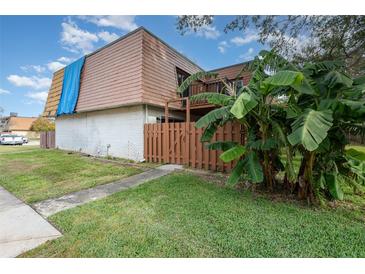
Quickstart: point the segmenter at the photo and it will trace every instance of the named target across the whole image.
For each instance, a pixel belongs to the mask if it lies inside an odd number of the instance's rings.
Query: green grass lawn
[[[63,237],[47,243],[23,255],[25,257],[365,257],[365,220],[354,218],[350,209],[342,208],[327,209],[306,207],[293,202],[280,202],[257,196],[247,191],[241,192],[231,188],[219,186],[189,173],[176,173],[144,184],[136,188],[117,193],[107,198],[53,215],[49,219],[64,233]]]
[[[21,152],[31,150],[39,149],[39,146],[25,145],[21,146],[5,145],[0,145],[0,155],[2,154],[16,152],[14,153]]]
[[[30,146],[26,147],[0,146],[0,185],[7,189],[19,198],[29,203],[33,203],[38,201],[61,196],[68,193],[92,187],[126,177],[140,172],[140,169],[133,167],[129,167],[97,161],[88,158],[58,150],[45,150]]]

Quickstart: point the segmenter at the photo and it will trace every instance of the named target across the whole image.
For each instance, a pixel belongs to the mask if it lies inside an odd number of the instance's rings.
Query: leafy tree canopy
[[[34,121],[31,127],[31,130],[34,131],[38,132],[47,131],[53,131],[55,130],[55,126],[54,123],[45,118],[41,117],[38,118],[38,119]]]
[[[263,44],[268,44],[273,50],[295,62],[301,64],[307,61],[339,60],[345,62],[348,72],[354,75],[359,75],[365,73],[365,16],[307,16],[301,15],[291,16],[237,16],[225,25],[224,31],[227,32],[236,30],[243,31],[255,31],[257,34],[257,41]],[[191,16],[178,16],[176,27],[182,35],[188,31],[198,31],[201,27],[213,24],[214,16]]]

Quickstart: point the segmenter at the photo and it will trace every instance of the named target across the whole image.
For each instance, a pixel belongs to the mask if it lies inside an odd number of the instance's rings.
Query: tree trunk
[[[308,203],[314,203],[315,199],[313,189],[313,168],[315,161],[315,152],[305,152],[300,168],[298,176],[297,188],[298,194],[298,198],[304,200],[304,199],[308,201]]]
[[[275,181],[272,164],[270,160],[269,151],[262,151],[263,159],[262,165],[263,167],[264,179],[264,183],[267,188],[271,191],[275,190],[274,189],[274,185]],[[267,131],[268,127],[266,124],[262,123],[260,124],[261,138],[263,143],[266,143],[267,139]]]

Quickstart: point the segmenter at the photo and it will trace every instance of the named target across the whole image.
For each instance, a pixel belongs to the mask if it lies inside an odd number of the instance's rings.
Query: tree
[[[205,100],[220,107],[211,111],[196,122],[196,127],[205,128],[201,141],[210,143],[209,148],[224,151],[219,157],[226,162],[238,160],[227,183],[235,184],[241,180],[247,180],[253,183],[261,183],[271,191],[281,184],[291,192],[295,192],[300,199],[306,199],[310,202],[316,202],[321,197],[342,198],[340,184],[346,182],[356,186],[355,177],[365,177],[364,168],[354,159],[349,159],[344,149],[347,142],[345,130],[351,128],[356,132],[365,131],[361,123],[365,118],[365,77],[353,79],[345,72],[343,63],[337,61],[309,62],[301,66],[295,65],[276,53],[263,51],[250,65],[252,76],[247,86],[239,88],[221,79],[224,89],[219,93],[204,93],[192,96],[190,100]],[[247,142],[243,145],[232,142],[210,142],[216,130],[229,121],[235,121],[242,124],[248,133]],[[183,91],[192,81],[217,75],[199,73],[188,77],[178,89]],[[295,154],[301,154],[301,164],[299,170],[294,170],[293,159]],[[278,173],[284,171],[284,179],[280,180]]]
[[[47,119],[43,117],[40,117],[35,120],[31,126],[31,130],[36,132],[49,131],[53,131],[55,130],[55,126],[54,122],[52,122]]]
[[[245,31],[253,31],[257,32],[257,41],[263,44],[267,44],[278,53],[289,58],[293,61],[302,64],[307,61],[341,60],[345,63],[348,71],[353,75],[360,75],[364,73],[365,69],[365,16],[306,16],[302,15],[292,16],[268,16],[236,16],[231,22],[227,22],[224,32],[236,30]],[[177,20],[177,28],[182,35],[188,30],[197,31],[203,26],[212,24],[214,16],[180,16]]]

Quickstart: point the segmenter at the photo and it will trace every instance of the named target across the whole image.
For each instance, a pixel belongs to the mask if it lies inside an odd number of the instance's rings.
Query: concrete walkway
[[[83,190],[66,195],[58,198],[50,199],[43,201],[37,203],[33,205],[37,212],[46,217],[67,209],[106,197],[116,192],[136,186],[148,181],[155,179],[168,174],[172,172],[177,169],[182,169],[182,166],[178,165],[165,165],[158,167],[136,175],[125,178],[119,181],[97,186],[93,188]]]
[[[34,248],[48,240],[54,239],[63,235],[30,207],[1,187],[0,188],[0,257],[14,257],[26,251]]]

